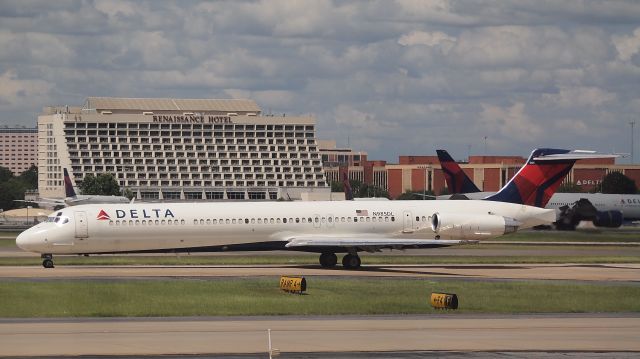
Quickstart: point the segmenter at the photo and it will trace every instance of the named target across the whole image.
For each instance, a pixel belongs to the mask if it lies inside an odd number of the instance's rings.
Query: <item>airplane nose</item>
[[[34,249],[36,244],[36,240],[32,234],[30,230],[26,230],[21,233],[20,233],[16,239],[16,245],[21,249],[25,251],[35,251]]]

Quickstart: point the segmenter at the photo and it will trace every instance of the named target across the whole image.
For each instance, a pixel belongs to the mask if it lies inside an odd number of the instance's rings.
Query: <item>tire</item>
[[[343,257],[342,263],[344,268],[347,269],[356,269],[360,268],[361,264],[361,261],[359,257],[360,256],[348,254]]]
[[[319,261],[320,261],[320,265],[324,268],[332,268],[336,266],[337,262],[337,256],[333,253],[321,253]]]
[[[53,260],[46,258],[48,259],[43,260],[43,264],[42,262],[44,268],[54,268],[54,265]]]

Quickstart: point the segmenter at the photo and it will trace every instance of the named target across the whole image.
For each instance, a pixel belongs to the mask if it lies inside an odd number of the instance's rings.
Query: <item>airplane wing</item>
[[[41,200],[36,200],[32,201],[28,200],[13,200],[16,202],[21,202],[32,203],[41,204],[60,205],[65,205],[65,202],[60,200],[50,199],[39,199]]]
[[[383,238],[377,237],[366,238],[364,237],[351,237],[317,236],[294,236],[289,238],[285,247],[289,248],[304,247],[357,247],[366,250],[375,250],[383,248],[392,248],[396,249],[411,248],[433,248],[476,243],[479,241],[463,240],[422,239]]]

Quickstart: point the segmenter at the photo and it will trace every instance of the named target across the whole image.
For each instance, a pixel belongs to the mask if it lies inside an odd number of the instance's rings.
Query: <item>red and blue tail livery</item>
[[[73,184],[72,183],[68,172],[66,168],[63,169],[64,173],[64,181],[65,193],[66,197],[71,198],[77,197],[76,196],[76,194],[73,188]]]
[[[488,200],[515,203],[541,207],[545,207],[551,197],[556,191],[575,163],[578,159],[585,158],[585,152],[579,151],[573,151],[562,149],[555,149],[544,148],[540,149],[535,149],[531,154],[526,164],[518,172],[500,191],[493,195],[486,198]]]
[[[449,154],[446,150],[436,150],[447,185],[449,188],[450,193],[454,194],[465,193],[471,193],[482,192],[471,180]]]

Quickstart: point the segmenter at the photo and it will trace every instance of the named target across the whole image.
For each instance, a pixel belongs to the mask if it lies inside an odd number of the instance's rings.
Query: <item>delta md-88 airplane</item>
[[[329,268],[337,264],[337,253],[346,253],[341,261],[344,268],[355,269],[362,265],[358,253],[362,251],[375,252],[384,249],[433,248],[462,244],[497,237],[524,228],[551,224],[556,219],[554,210],[516,203],[524,198],[549,198],[562,181],[567,166],[573,166],[571,160],[580,154],[541,149],[537,150],[535,160],[539,175],[529,177],[526,183],[510,182],[501,195],[503,201],[472,200],[464,201],[334,201],[312,202],[240,202],[101,204],[83,205],[65,208],[52,214],[47,220],[21,233],[15,243],[24,250],[41,253],[44,267],[53,267],[53,254],[87,254],[283,250],[303,251],[320,253],[319,261],[322,267]]]

